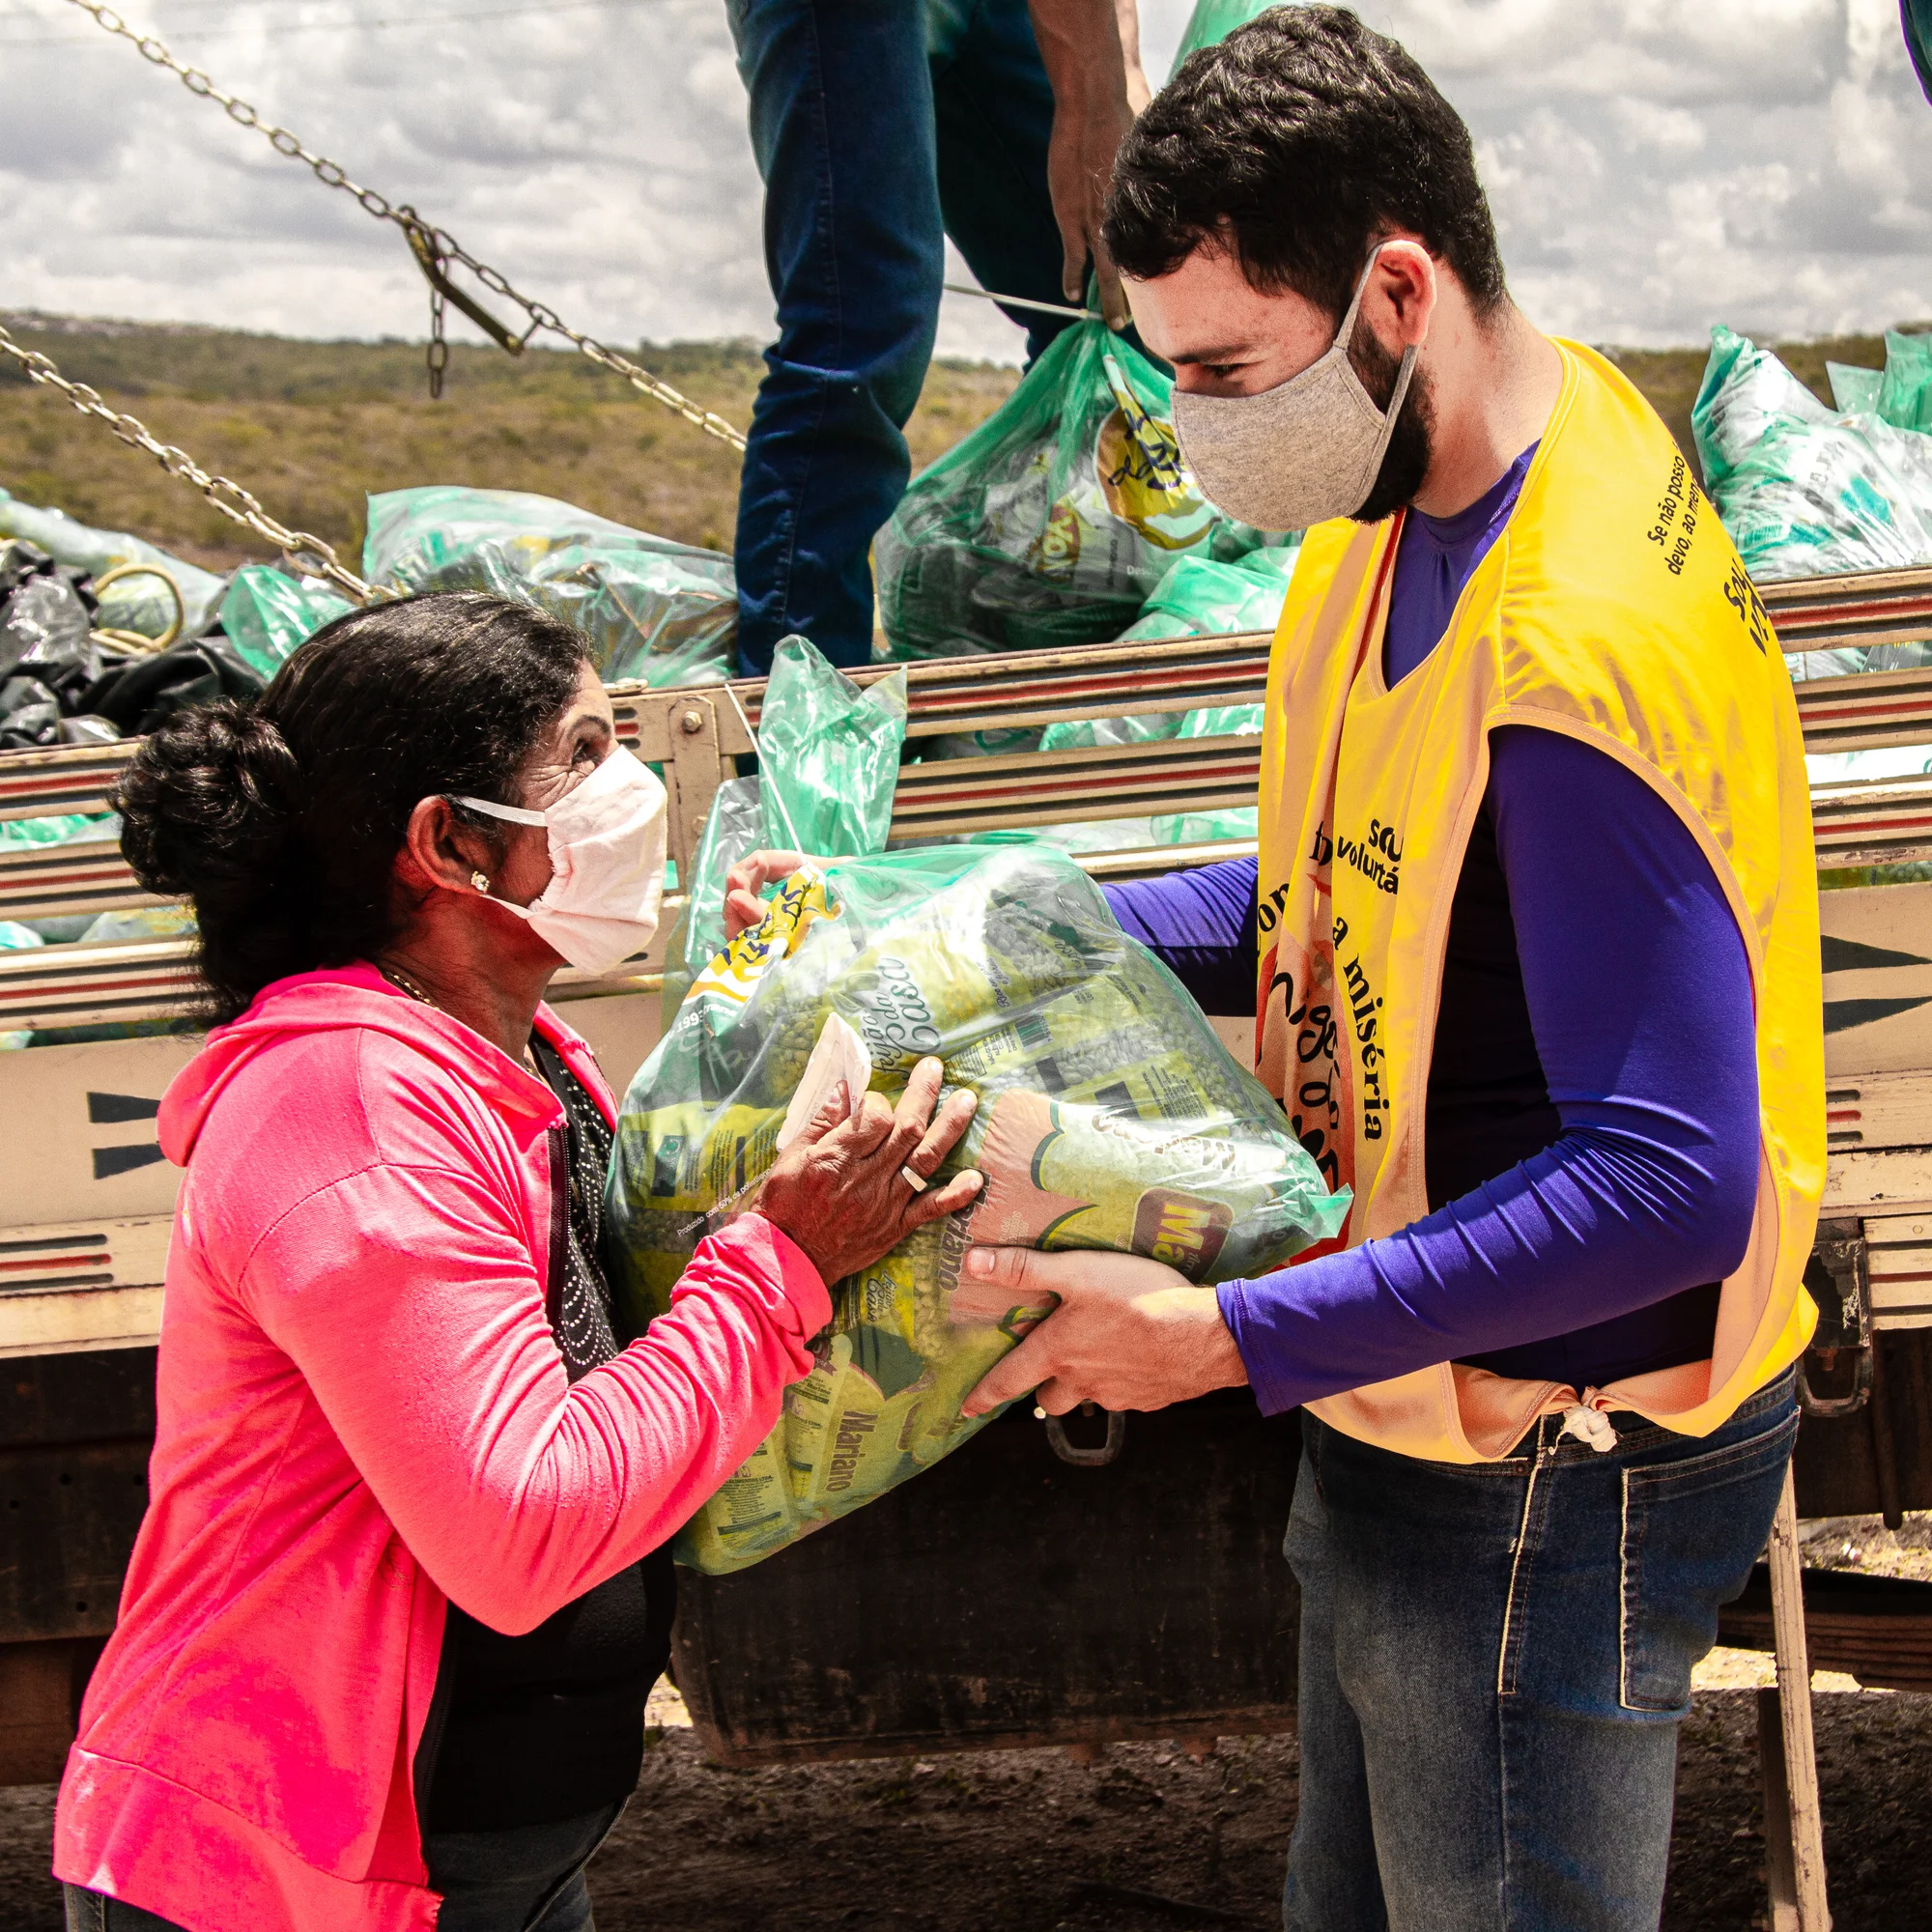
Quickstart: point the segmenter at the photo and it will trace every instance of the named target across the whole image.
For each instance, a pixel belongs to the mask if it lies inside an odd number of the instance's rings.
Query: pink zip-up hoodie
[[[210,1041],[165,1094],[158,1123],[167,1157],[186,1168],[167,1261],[150,1505],[132,1554],[116,1627],[88,1690],[58,1802],[54,1873],[202,1932],[392,1932],[433,1926],[440,1900],[427,1886],[411,1773],[435,1687],[447,1601],[502,1633],[521,1634],[661,1544],[730,1473],[777,1420],[784,1387],[810,1370],[807,1340],[831,1318],[827,1290],[802,1250],[764,1218],[748,1214],[701,1244],[666,1315],[613,1360],[570,1384],[545,1312],[553,1199],[548,1132],[563,1116],[550,1088],[475,1033],[357,965],[277,981]],[[614,1104],[584,1042],[542,1007],[536,1022],[611,1119]]]

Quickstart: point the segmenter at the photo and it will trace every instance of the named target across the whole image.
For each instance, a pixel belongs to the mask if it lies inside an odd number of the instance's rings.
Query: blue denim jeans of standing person
[[[1546,1417],[1511,1459],[1471,1466],[1421,1462],[1367,1446],[1303,1413],[1304,1453],[1285,1548],[1302,1589],[1299,1677],[1300,1793],[1284,1897],[1284,1926],[1298,1932],[1656,1932],[1670,1841],[1679,1722],[1689,1710],[1692,1668],[1716,1641],[1719,1606],[1741,1592],[1767,1538],[1799,1421],[1788,1373],[1704,1439],[1685,1438],[1620,1412],[1616,1446],[1599,1454]]]
[[[625,1808],[618,1803],[594,1813],[555,1823],[472,1833],[432,1833],[423,1846],[431,1888],[442,1894],[437,1932],[593,1932],[593,1918],[583,1869]],[[184,1932],[175,1922],[71,1884],[65,1888],[68,1932]]]
[[[874,634],[869,544],[897,503],[911,473],[903,428],[918,399],[933,349],[949,233],[984,288],[1060,302],[1063,251],[1045,177],[1054,103],[1023,0],[727,0],[748,99],[753,153],[766,185],[764,245],[780,326],[753,412],[742,474],[736,540],[742,669],[762,675],[783,636],[804,633],[837,665],[866,663]],[[1030,357],[1066,325],[1058,318],[1008,311],[1029,333]]]

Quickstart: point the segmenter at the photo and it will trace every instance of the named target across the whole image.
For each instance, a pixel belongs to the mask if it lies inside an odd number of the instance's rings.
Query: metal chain
[[[21,344],[0,324],[0,353],[18,363],[32,382],[60,391],[78,412],[102,420],[122,441],[154,455],[167,472],[195,486],[218,511],[274,546],[299,570],[327,580],[359,605],[385,595],[350,570],[327,541],[309,532],[291,529],[270,517],[252,494],[225,476],[211,474],[179,447],[159,441],[138,418],[113,409],[94,387],[66,379],[48,356]]]
[[[431,331],[426,353],[429,392],[432,401],[440,399],[448,358],[448,345],[445,333],[445,306],[442,292],[432,285],[430,293]]]
[[[425,220],[410,206],[393,204],[375,190],[356,185],[340,165],[308,150],[295,133],[268,121],[249,103],[217,88],[205,71],[183,65],[157,38],[137,34],[116,12],[95,0],[69,0],[109,33],[129,42],[150,63],[173,72],[191,93],[217,102],[238,125],[260,132],[282,156],[304,162],[324,185],[351,195],[370,215],[424,237],[439,257],[461,266],[493,293],[518,305],[529,320],[531,333],[540,328],[569,341],[588,358],[623,378],[635,388],[742,453],[747,446],[743,434],[727,420],[701,407],[607,345],[567,326],[550,307],[519,292],[500,271],[469,255],[445,232]]]

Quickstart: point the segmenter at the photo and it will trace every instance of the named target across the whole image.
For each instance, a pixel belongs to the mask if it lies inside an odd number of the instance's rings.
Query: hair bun
[[[300,771],[277,726],[247,705],[226,699],[182,711],[142,740],[109,803],[123,815],[122,850],[144,889],[167,896],[228,897],[238,894],[266,899],[272,892],[296,805]]]

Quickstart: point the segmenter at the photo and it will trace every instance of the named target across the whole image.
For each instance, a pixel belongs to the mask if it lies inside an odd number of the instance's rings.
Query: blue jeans
[[[874,619],[868,546],[902,496],[911,469],[903,428],[918,399],[934,343],[948,233],[987,289],[1061,302],[1062,246],[1045,178],[1054,103],[1023,0],[727,0],[757,164],[766,185],[764,242],[780,329],[755,404],[742,475],[736,541],[742,668],[766,673],[777,642],[793,632],[805,633],[837,665],[867,662]],[[1007,311],[1029,331],[1030,357],[1065,326],[1062,319]]]
[[[1742,1591],[1769,1532],[1799,1420],[1787,1374],[1708,1437],[1692,1440],[1619,1413],[1617,1446],[1598,1454],[1546,1416],[1513,1458],[1470,1466],[1419,1462],[1364,1445],[1304,1414],[1304,1454],[1285,1548],[1302,1588],[1299,1680],[1300,1796],[1284,1897],[1284,1926],[1300,1932],[1655,1932],[1661,1912],[1673,1809],[1678,1725],[1689,1709],[1691,1670],[1716,1640],[1719,1606]]]
[[[557,1823],[475,1833],[434,1833],[426,1838],[424,1849],[431,1888],[442,1894],[437,1932],[593,1932],[593,1916],[582,1870],[624,1809],[620,1803],[589,1815]],[[184,1932],[176,1923],[76,1886],[65,1887],[68,1932]]]

